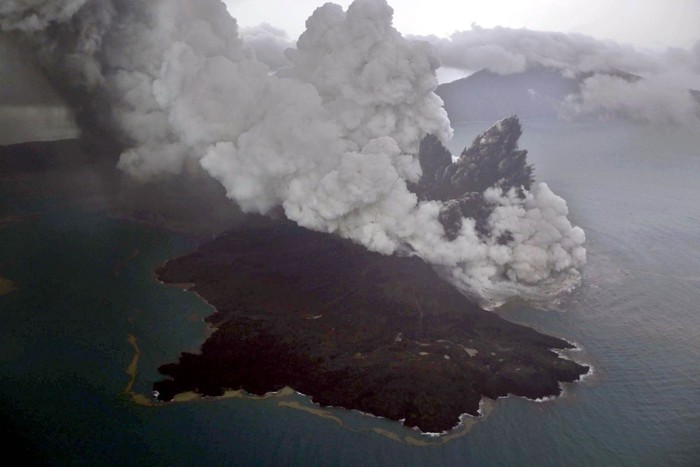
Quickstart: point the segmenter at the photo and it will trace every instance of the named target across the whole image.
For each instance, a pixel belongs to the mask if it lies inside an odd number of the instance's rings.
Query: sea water
[[[540,403],[514,398],[500,399],[487,417],[462,436],[438,445],[414,446],[377,433],[377,428],[405,437],[418,435],[391,422],[337,409],[328,410],[326,418],[279,405],[279,398],[200,401],[151,407],[136,405],[124,391],[132,378],[125,372],[137,353],[128,339],[132,335],[140,351],[132,392],[147,395],[160,364],[175,361],[180,351],[195,351],[209,332],[202,320],[212,309],[193,294],[157,282],[152,271],[166,259],[191,251],[197,242],[184,236],[72,208],[53,198],[31,199],[5,192],[0,193],[0,216],[10,209],[38,214],[36,218],[0,229],[0,273],[16,282],[20,289],[0,299],[0,433],[29,459],[54,464],[217,465],[700,465],[700,182],[700,135],[692,129],[655,129],[633,125],[525,121],[520,147],[527,149],[537,177],[568,201],[572,222],[585,228],[589,260],[581,287],[553,310],[543,311],[516,303],[499,310],[503,317],[576,342],[583,350],[568,355],[592,365],[596,372],[582,383],[566,385],[564,397]],[[487,124],[458,125],[450,150],[458,153]],[[312,408],[301,395],[292,395],[285,400]]]

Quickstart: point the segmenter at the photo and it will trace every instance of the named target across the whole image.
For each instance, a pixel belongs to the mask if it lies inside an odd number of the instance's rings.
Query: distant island
[[[464,78],[441,84],[435,91],[443,100],[445,109],[452,123],[458,123],[474,121],[494,121],[515,114],[524,119],[556,119],[560,117],[562,103],[567,96],[580,96],[580,88],[586,78],[592,77],[593,73],[580,73],[574,76],[564,76],[560,70],[543,67],[533,67],[522,72],[503,75],[484,69]],[[620,70],[601,71],[596,73],[626,80],[632,82],[642,78]]]
[[[522,118],[557,118],[556,104],[567,96],[578,92],[579,83],[575,79],[563,77],[558,71],[536,68],[525,72],[508,75],[500,75],[484,69],[464,78],[448,83],[441,84],[435,91],[443,100],[451,122],[456,123],[470,121],[493,121],[516,113]]]
[[[423,432],[442,433],[458,425],[463,414],[478,416],[482,396],[494,399],[511,394],[537,399],[561,394],[560,383],[577,381],[589,368],[560,357],[553,349],[573,348],[572,344],[507,321],[479,307],[438,276],[432,267],[416,256],[384,256],[333,235],[309,231],[286,221],[257,222],[202,244],[196,252],[168,262],[156,271],[159,280],[194,291],[217,309],[207,319],[216,329],[197,353],[183,353],[178,362],[161,366],[158,370],[169,378],[153,384],[154,395],[165,402],[184,392],[221,397],[227,390],[244,390],[257,396],[290,386],[323,406],[338,406],[396,420]],[[441,200],[446,204],[439,217],[449,238],[460,225],[463,216],[475,218],[480,235],[489,235],[481,226],[493,208],[483,199],[483,190],[490,186],[529,188],[533,171],[526,161],[527,152],[516,145],[522,131],[518,119],[510,116],[487,129],[455,162],[438,139],[428,136],[421,145],[419,159],[424,172],[421,180],[411,187],[420,199]]]

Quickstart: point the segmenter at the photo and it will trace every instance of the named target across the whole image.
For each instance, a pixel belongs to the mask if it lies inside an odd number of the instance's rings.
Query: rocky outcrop
[[[477,137],[469,148],[465,148],[457,160],[453,162],[449,152],[438,139],[431,135],[427,136],[420,145],[419,159],[423,172],[422,178],[413,189],[421,199],[442,201],[444,206],[439,217],[447,237],[452,239],[456,237],[461,227],[463,218],[474,218],[478,232],[483,235],[487,235],[487,220],[492,208],[484,200],[484,191],[491,187],[499,187],[505,192],[514,187],[521,195],[523,189],[528,190],[533,182],[532,166],[527,163],[527,151],[518,148],[518,141],[522,133],[522,129],[519,120],[515,115],[498,122]]]

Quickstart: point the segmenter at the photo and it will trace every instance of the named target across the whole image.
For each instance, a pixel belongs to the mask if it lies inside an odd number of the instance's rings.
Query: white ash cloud
[[[553,193],[545,183],[540,183],[521,199],[512,188],[507,194],[499,189],[488,189],[485,194],[487,201],[496,206],[488,221],[493,233],[497,236],[509,232],[513,237],[513,246],[509,252],[509,256],[504,256],[498,260],[506,265],[505,273],[513,282],[536,283],[547,279],[546,270],[565,271],[572,267],[577,268],[586,262],[586,252],[582,246],[585,241],[585,234],[581,228],[572,226],[567,217],[569,213],[566,203],[562,198]]]
[[[539,31],[524,29],[515,29],[502,27],[486,28],[473,24],[470,30],[454,32],[449,38],[424,37],[439,50],[442,61],[445,66],[475,70],[487,68],[491,71],[502,74],[521,72],[532,66],[540,66],[575,73],[582,73],[619,70],[635,73],[659,69],[660,64],[654,54],[610,41],[603,41],[582,34]]]
[[[475,71],[485,68],[499,74],[519,73],[535,67],[541,67],[558,70],[565,76],[582,78],[581,93],[561,103],[563,114],[568,117],[596,115],[617,116],[650,123],[671,124],[697,122],[693,115],[698,111],[698,104],[692,97],[688,89],[700,89],[700,41],[690,50],[675,48],[659,51],[641,49],[611,41],[603,41],[581,34],[537,31],[499,27],[486,29],[473,24],[471,29],[454,33],[448,38],[422,37],[438,49],[444,67]]]
[[[297,48],[286,52],[290,65],[275,74],[259,60],[250,33],[242,38],[236,23],[219,0],[155,0],[135,4],[126,0],[94,0],[54,2],[52,8],[28,8],[25,1],[10,0],[2,6],[1,27],[32,42],[56,79],[92,98],[94,116],[111,124],[127,143],[118,166],[140,180],[201,168],[225,186],[228,196],[247,212],[267,213],[280,206],[288,218],[310,229],[338,234],[384,254],[413,252],[446,271],[460,288],[486,299],[502,298],[578,275],[577,270],[585,261],[584,236],[566,220],[566,203],[544,187],[534,189],[522,202],[503,194],[489,198],[495,206],[492,229],[514,228],[514,239],[505,246],[477,235],[473,221],[465,220],[458,238],[449,242],[438,219],[441,204],[437,202],[419,202],[406,185],[419,179],[421,170],[416,156],[420,140],[430,133],[445,141],[453,134],[441,101],[433,92],[437,85],[435,70],[441,65],[432,47],[424,42],[407,40],[391,26],[393,10],[382,0],[357,0],[345,11],[335,4],[324,4],[308,19],[306,32],[299,37]],[[77,107],[86,101],[74,100]]]
[[[580,86],[580,94],[567,96],[561,106],[562,115],[569,117],[595,115],[610,119],[619,117],[632,121],[662,125],[680,125],[696,123],[696,115],[699,109],[698,103],[693,99],[685,82],[681,77],[670,75],[651,75],[644,79],[631,82],[618,76],[597,74],[583,80]]]
[[[267,23],[264,23],[253,27],[243,28],[240,32],[241,38],[245,44],[253,49],[257,60],[269,66],[272,71],[290,65],[285,55],[287,49],[295,47],[295,43],[289,38],[286,32]]]

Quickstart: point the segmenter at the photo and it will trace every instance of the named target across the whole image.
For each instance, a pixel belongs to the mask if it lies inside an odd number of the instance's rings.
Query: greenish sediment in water
[[[17,288],[16,284],[12,281],[4,277],[0,276],[0,296],[9,294],[10,293],[16,290]]]
[[[128,342],[134,349],[134,355],[129,365],[125,371],[130,378],[123,392],[130,397],[134,403],[144,406],[150,406],[154,405],[150,399],[144,395],[134,392],[133,388],[138,374],[138,365],[141,353],[136,337],[130,334],[128,337]]]
[[[392,429],[388,428],[372,427],[369,430],[377,434],[401,443],[414,446],[433,446],[442,445],[468,434],[471,430],[482,418],[465,417],[461,422],[461,424],[446,434],[428,436],[424,434],[416,433],[409,433],[409,430],[402,426],[397,426]],[[363,432],[368,431],[367,428],[361,429],[354,428],[346,423],[341,417],[333,415],[332,412],[319,406],[306,404],[296,401],[279,401],[278,406],[302,411],[315,416],[329,420],[348,430],[356,432]],[[495,405],[495,401],[485,399],[481,406],[484,416],[490,414]]]

